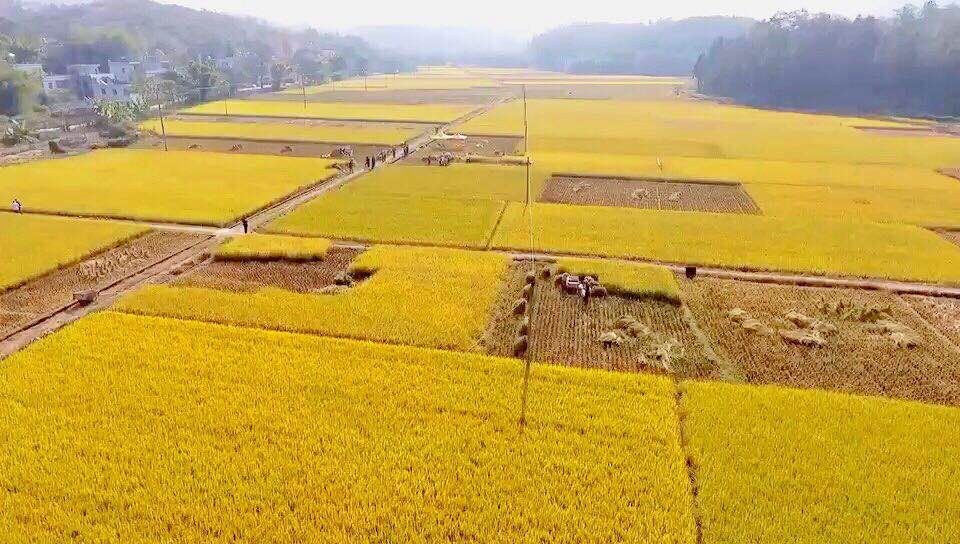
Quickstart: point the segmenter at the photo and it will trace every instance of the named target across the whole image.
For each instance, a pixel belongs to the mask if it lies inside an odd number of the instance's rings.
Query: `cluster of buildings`
[[[90,99],[103,99],[119,101],[129,101],[135,98],[134,83],[156,75],[160,75],[169,72],[171,68],[169,61],[155,58],[145,58],[140,60],[132,61],[124,59],[108,61],[108,70],[102,73],[99,64],[80,64],[68,65],[66,74],[46,74],[40,64],[14,64],[13,69],[38,74],[42,79],[42,88],[44,93],[48,95],[59,93],[66,95],[75,100]]]

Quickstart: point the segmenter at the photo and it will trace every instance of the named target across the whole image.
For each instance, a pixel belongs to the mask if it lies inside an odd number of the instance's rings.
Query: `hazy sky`
[[[530,34],[564,23],[591,21],[624,22],[643,22],[663,18],[680,18],[698,15],[736,15],[765,18],[778,11],[804,8],[810,11],[826,11],[851,16],[859,14],[890,15],[907,0],[737,0],[670,0],[655,2],[631,0],[552,1],[532,0],[486,0],[470,2],[451,0],[375,0],[319,2],[315,0],[161,0],[165,2],[238,14],[251,15],[281,24],[343,30],[362,25],[407,24],[434,26],[473,26],[496,27],[506,31]],[[343,6],[343,10],[335,10],[333,6]]]

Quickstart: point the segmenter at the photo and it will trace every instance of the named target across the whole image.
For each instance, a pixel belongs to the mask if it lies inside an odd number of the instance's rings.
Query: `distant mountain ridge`
[[[731,39],[741,36],[756,22],[752,19],[736,17],[696,17],[680,20],[666,20],[653,23],[581,23],[568,25],[553,29],[534,37],[530,45],[531,63],[537,68],[584,74],[637,74],[660,75],[690,75],[700,53],[706,52],[717,38]]]

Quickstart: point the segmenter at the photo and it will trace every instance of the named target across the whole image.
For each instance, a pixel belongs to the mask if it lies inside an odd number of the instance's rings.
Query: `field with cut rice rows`
[[[103,150],[0,168],[0,198],[22,204],[22,214],[0,212],[0,495],[0,540],[15,542],[621,542],[687,544],[778,542],[952,542],[960,539],[960,302],[960,288],[959,184],[945,173],[960,167],[960,139],[940,136],[933,122],[779,112],[710,102],[688,94],[692,82],[681,78],[571,75],[531,70],[436,66],[193,106],[164,122],[171,141],[150,133],[130,150]],[[793,273],[802,281],[858,278],[867,286],[930,291],[922,297],[883,290],[796,286],[779,277],[720,279],[700,267]],[[412,154],[367,169],[364,158],[409,140]],[[344,169],[342,143],[354,153],[356,172]],[[526,86],[528,127],[523,126],[522,84]],[[477,115],[457,126],[440,126],[471,112]]]

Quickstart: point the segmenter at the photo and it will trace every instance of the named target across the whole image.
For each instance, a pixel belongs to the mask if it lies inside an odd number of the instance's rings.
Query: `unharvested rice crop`
[[[300,118],[379,120],[442,123],[452,121],[470,112],[473,107],[446,105],[423,105],[321,102],[308,102],[304,108],[303,103],[282,101],[228,100],[207,103],[189,108],[180,112],[186,114],[224,116],[222,115]]]
[[[539,366],[533,372],[526,428],[517,425],[522,367],[514,360],[108,313],[93,315],[16,355],[0,367],[0,505],[0,532],[8,541],[255,542],[297,541],[324,542],[552,541],[693,544],[695,528],[677,422],[674,385],[667,379]]]
[[[601,284],[613,293],[640,298],[653,298],[680,303],[680,291],[674,273],[665,267],[645,264],[593,259],[563,258],[556,262],[557,270],[580,276],[587,275],[596,275]]]
[[[74,263],[92,254],[116,245],[148,231],[145,227],[108,222],[25,215],[3,214],[0,219],[0,291],[14,287],[65,265]]]
[[[254,292],[235,292],[200,287],[180,286],[149,286],[119,301],[116,309],[139,314],[166,316],[251,327],[356,338],[431,347],[465,350],[476,349],[507,264],[505,256],[464,250],[378,246],[358,257],[349,269],[357,277],[371,276],[353,287],[331,292],[300,293],[267,286]]]
[[[536,229],[535,249],[726,267],[953,283],[960,283],[960,249],[934,233],[913,226],[799,218],[776,218],[761,216],[656,211],[635,209],[545,204],[533,206]],[[510,203],[492,244],[496,247],[525,249],[529,246],[528,221],[523,205]]]
[[[63,159],[34,162],[0,169],[0,201],[8,202],[15,198],[22,202],[25,210],[68,214],[216,225],[228,224],[293,192],[335,175],[330,160],[254,155],[232,155],[213,153],[114,149],[94,152]]]
[[[960,213],[960,183],[929,168],[906,166],[802,162],[662,156],[618,155],[614,157],[600,153],[535,153],[534,160],[536,174],[559,172],[590,174],[594,176],[627,176],[672,179],[701,179],[740,182],[765,215],[786,217],[807,216],[944,226],[957,226]]]
[[[512,166],[465,164],[455,163],[445,167],[435,167],[399,166],[377,170],[350,183],[344,190],[357,198],[364,199],[386,197],[429,197],[449,199],[475,199],[524,201],[527,195],[525,168]],[[537,187],[533,187],[533,199],[536,195]]]
[[[294,121],[286,123],[271,122],[265,123],[233,122],[217,122],[166,120],[163,127],[168,136],[215,138],[227,138],[260,141],[309,142],[328,142],[397,145],[413,138],[422,131],[414,129],[383,127],[372,128],[368,127],[300,125]],[[141,129],[161,134],[160,120],[152,119],[141,124]]]
[[[331,245],[329,240],[318,238],[291,237],[266,234],[254,233],[234,238],[218,248],[216,255],[217,260],[281,260],[304,261],[321,260],[327,253]]]
[[[382,242],[412,242],[469,247],[485,247],[504,208],[503,202],[477,199],[449,199],[424,197],[413,195],[406,197],[357,197],[349,187],[326,195],[302,206],[293,212],[269,224],[266,229],[275,233]]]
[[[534,153],[558,153],[590,151],[609,154],[714,158],[732,158],[825,163],[910,165],[931,168],[949,167],[960,161],[960,138],[918,138],[873,135],[849,126],[854,119],[834,116],[779,112],[685,100],[528,100],[529,146]],[[511,101],[467,122],[457,129],[465,133],[523,135],[523,105],[521,101]]]
[[[685,383],[683,396],[685,437],[695,467],[699,517],[705,543],[790,542],[800,544],[883,542],[955,542],[960,535],[960,409],[823,392],[709,383]]]
[[[682,282],[682,292],[698,323],[713,341],[719,355],[730,363],[751,383],[788,385],[794,387],[832,389],[854,393],[904,398],[960,406],[960,352],[937,335],[898,297],[880,292],[846,289],[803,288],[709,279]]]

